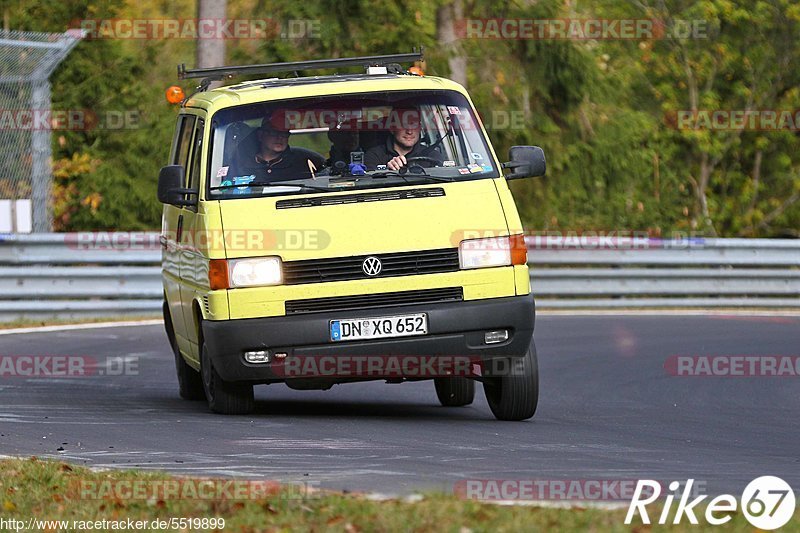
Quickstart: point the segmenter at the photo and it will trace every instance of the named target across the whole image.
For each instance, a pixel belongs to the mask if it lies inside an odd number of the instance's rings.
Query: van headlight
[[[459,248],[459,260],[461,269],[470,269],[525,264],[527,260],[527,249],[526,249],[523,235],[514,235],[510,236],[475,239],[461,241]]]
[[[251,287],[260,286],[277,285],[282,283],[282,272],[281,261],[279,257],[265,257],[261,258],[254,258],[232,259],[228,261],[230,287]]]

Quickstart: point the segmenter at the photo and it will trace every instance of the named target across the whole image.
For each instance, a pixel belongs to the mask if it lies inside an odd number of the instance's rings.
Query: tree
[[[439,6],[436,15],[436,23],[437,39],[439,47],[438,53],[448,56],[449,78],[462,85],[467,86],[467,58],[458,42],[457,27],[459,23],[463,18],[463,0],[453,0]]]
[[[665,22],[667,34],[665,39],[649,43],[634,50],[637,61],[631,63],[632,85],[653,98],[652,103],[636,102],[664,116],[670,142],[679,148],[676,158],[668,163],[680,168],[696,199],[690,211],[691,228],[713,234],[754,235],[785,231],[797,226],[800,183],[800,141],[794,130],[760,131],[748,128],[718,129],[702,118],[717,110],[727,114],[796,109],[799,104],[797,87],[800,79],[796,66],[799,60],[800,12],[793,2],[781,0],[750,2],[738,0],[707,0],[700,2],[650,2],[643,0],[627,10],[628,15],[651,17]],[[701,33],[682,39],[679,25],[686,26],[700,22]],[[681,114],[698,118],[684,128],[676,119]]]

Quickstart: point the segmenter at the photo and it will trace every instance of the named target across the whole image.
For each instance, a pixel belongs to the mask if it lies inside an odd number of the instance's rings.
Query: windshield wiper
[[[330,188],[321,186],[315,186],[295,183],[275,182],[260,183],[253,182],[245,184],[229,185],[214,187],[210,190],[216,190],[231,189],[247,187],[260,187],[283,186],[299,188],[301,190],[308,190],[328,192],[335,190]]]
[[[395,177],[399,177],[405,181],[408,182],[407,178],[421,178],[436,182],[451,182],[455,181],[455,178],[432,176],[427,174],[409,173],[401,174],[396,171],[387,171],[383,172],[378,172],[368,175],[371,177],[376,178]]]
[[[277,186],[281,186],[298,187],[302,190],[310,190],[327,192],[335,190],[329,187],[325,187],[316,185],[311,185],[290,183],[282,182],[269,182],[267,183],[257,185],[260,186],[266,187]]]

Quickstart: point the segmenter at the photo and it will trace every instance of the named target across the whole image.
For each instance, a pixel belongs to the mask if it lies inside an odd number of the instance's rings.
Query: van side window
[[[200,178],[200,165],[202,157],[204,121],[201,119],[197,121],[197,126],[195,130],[194,140],[193,145],[191,170],[187,175],[187,180],[186,187],[198,191]]]
[[[195,120],[195,116],[191,115],[184,115],[179,118],[179,124],[177,129],[176,144],[172,164],[181,165],[188,171],[188,161],[191,145],[191,141]]]

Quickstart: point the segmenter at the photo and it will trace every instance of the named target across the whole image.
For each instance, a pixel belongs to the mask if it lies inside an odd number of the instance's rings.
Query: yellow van
[[[189,70],[179,66],[180,78],[204,78],[197,93],[182,99],[170,159],[159,175],[158,198],[164,204],[162,234],[165,327],[174,352],[181,397],[207,401],[214,413],[245,414],[254,410],[253,385],[283,383],[295,389],[329,389],[333,384],[380,379],[391,383],[432,379],[441,404],[461,407],[473,402],[476,380],[482,383],[490,409],[499,420],[525,420],[535,415],[538,399],[538,367],[533,339],[534,313],[522,225],[506,180],[545,174],[545,156],[539,147],[513,146],[507,163],[500,163],[464,87],[399,65],[421,59],[420,53],[381,56]],[[210,83],[241,75],[270,74],[292,72],[295,77],[258,79],[209,89]],[[365,72],[297,77],[304,70],[365,68]]]

